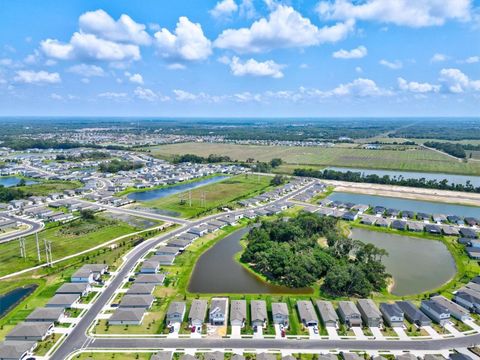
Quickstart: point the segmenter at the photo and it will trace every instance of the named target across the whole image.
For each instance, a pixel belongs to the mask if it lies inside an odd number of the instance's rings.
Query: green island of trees
[[[115,159],[107,163],[103,163],[99,165],[99,170],[104,173],[116,173],[122,171],[126,171],[138,169],[143,167],[144,165],[143,163],[137,162],[121,160],[117,160]]]
[[[241,261],[273,283],[294,288],[309,287],[323,279],[321,290],[326,294],[337,297],[350,296],[368,297],[372,292],[378,292],[385,289],[390,275],[386,273],[382,258],[387,255],[386,251],[375,246],[350,239],[342,234],[335,219],[302,212],[297,217],[286,220],[265,221],[258,227],[254,227],[246,237],[247,245],[240,258]],[[326,244],[322,245],[319,239],[326,239]]]

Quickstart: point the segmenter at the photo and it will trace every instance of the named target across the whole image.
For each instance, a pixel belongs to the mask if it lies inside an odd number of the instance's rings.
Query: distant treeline
[[[173,160],[173,163],[184,163],[188,162],[193,163],[215,163],[228,162],[232,162],[232,160],[229,156],[225,156],[213,154],[211,154],[207,157],[204,157],[193,154],[185,154],[181,155],[176,155]]]
[[[424,145],[430,148],[433,148],[444,152],[455,157],[460,158],[466,158],[467,156],[463,145],[455,143],[445,142],[425,142]]]
[[[118,160],[112,160],[111,162],[105,163],[100,164],[99,168],[99,172],[100,171],[104,173],[116,173],[122,171],[126,171],[138,169],[143,167],[144,165],[143,163],[130,161]]]
[[[426,180],[425,178],[417,179],[398,177],[391,177],[387,175],[383,176],[379,176],[375,174],[365,175],[359,172],[354,172],[350,171],[344,172],[332,170],[299,169],[294,170],[294,176],[310,177],[328,180],[333,180],[362,183],[368,183],[403,186],[411,187],[426,188],[480,193],[480,187],[474,187],[469,180],[465,184],[450,184],[446,178],[440,181],[434,180]]]
[[[60,142],[52,140],[24,139],[24,138],[9,138],[3,140],[2,146],[3,146],[19,151],[31,149],[63,149],[86,148],[102,149],[113,150],[128,150],[128,148],[123,146],[115,145],[102,146],[102,145],[88,143]]]
[[[111,157],[110,153],[99,151],[91,151],[93,152],[88,152],[82,153],[78,155],[73,156],[73,155],[60,154],[56,156],[56,160],[59,161],[63,161],[80,162],[86,160],[96,160],[107,159]]]

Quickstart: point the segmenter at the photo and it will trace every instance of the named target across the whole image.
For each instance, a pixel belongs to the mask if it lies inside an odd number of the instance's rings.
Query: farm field
[[[88,220],[78,219],[66,224],[44,230],[39,233],[40,245],[42,262],[45,262],[44,239],[52,242],[52,255],[54,260],[60,258],[85,250],[123,235],[137,231],[138,229],[124,222],[110,219],[98,215],[92,220]],[[0,244],[0,276],[19,271],[23,269],[38,265],[35,236],[29,236],[25,238],[25,245],[27,257],[23,260],[20,256],[19,242],[16,241]]]
[[[171,212],[178,213],[180,216],[189,218],[197,216],[215,209],[221,206],[225,206],[234,201],[244,198],[254,196],[270,187],[271,177],[267,176],[247,175],[238,175],[214,184],[204,186],[191,190],[191,207],[189,201],[189,196],[188,192],[184,192],[163,198],[144,202],[142,204],[148,207],[164,210]],[[205,194],[205,204],[202,204],[202,195]]]
[[[331,148],[307,147],[267,146],[195,143],[185,143],[159,146],[151,148],[152,154],[160,157],[169,158],[174,155],[190,153],[205,156],[212,154],[226,155],[235,160],[244,160],[251,158],[260,161],[269,161],[273,158],[280,158],[289,165],[297,165],[298,168],[302,165],[351,167],[392,170],[416,171],[475,175],[480,175],[480,163],[475,162],[465,163],[454,159],[444,154],[426,149],[394,150],[373,150],[358,148],[335,147]]]

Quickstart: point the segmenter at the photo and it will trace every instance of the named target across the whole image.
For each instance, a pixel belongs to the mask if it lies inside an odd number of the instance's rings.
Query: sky
[[[0,116],[82,116],[285,117],[480,116],[480,0],[211,0],[144,0],[140,1],[48,0],[0,0]]]

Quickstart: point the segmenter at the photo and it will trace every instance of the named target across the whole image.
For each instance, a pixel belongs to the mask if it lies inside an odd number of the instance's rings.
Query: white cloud
[[[124,92],[106,92],[98,94],[98,97],[103,98],[109,99],[111,100],[115,100],[119,101],[128,99],[128,94]]]
[[[81,32],[96,35],[103,39],[118,42],[134,43],[140,45],[147,45],[151,43],[150,35],[145,30],[146,26],[135,22],[132,18],[125,14],[122,14],[116,22],[108,13],[100,9],[99,10],[87,12],[81,15],[79,19],[79,24]]]
[[[402,68],[403,67],[403,63],[401,61],[397,60],[393,61],[393,62],[383,59],[378,63],[393,70],[397,70]]]
[[[355,71],[358,73],[362,73],[363,71],[362,67],[358,66],[356,68],[355,66]]]
[[[169,70],[183,70],[187,67],[185,65],[178,63],[171,63],[173,64],[168,64],[167,67]]]
[[[77,74],[82,76],[83,77],[103,77],[105,74],[104,70],[100,66],[94,65],[83,64],[79,64],[77,65],[71,66],[68,70],[69,72]]]
[[[404,91],[407,91],[415,93],[424,93],[437,92],[441,89],[439,85],[435,85],[428,83],[421,83],[413,81],[410,82],[400,77],[397,79],[399,88]]]
[[[471,56],[471,57],[466,58],[464,62],[470,64],[472,64],[480,62],[480,56]]]
[[[76,59],[108,61],[118,61],[139,60],[141,57],[139,47],[133,44],[124,44],[98,38],[96,35],[76,32],[73,35],[69,43],[61,43],[57,40],[52,39],[48,39],[41,42],[41,50],[49,57],[61,60]]]
[[[461,70],[454,68],[448,68],[440,70],[440,81],[444,84],[445,88],[448,92],[455,93],[461,93],[465,92],[469,90],[476,91],[480,91],[480,80],[472,80],[465,74]]]
[[[171,99],[167,96],[163,96],[154,92],[153,90],[146,88],[141,87],[137,87],[134,91],[134,95],[138,98],[142,100],[147,100],[145,101],[153,102],[158,100],[163,101],[167,101]]]
[[[138,73],[132,74],[128,72],[125,72],[125,76],[129,79],[130,82],[138,84],[142,84],[144,83],[142,75]]]
[[[218,2],[217,2],[215,6],[212,10],[209,11],[212,16],[217,18],[230,16],[238,10],[238,6],[234,0],[222,0]]]
[[[187,91],[182,90],[178,89],[172,90],[176,97],[176,100],[181,101],[193,101],[198,99],[199,97],[199,96]]]
[[[270,14],[268,19],[264,18],[254,22],[249,28],[231,29],[224,30],[215,41],[214,45],[219,48],[233,50],[239,53],[256,53],[269,51],[278,48],[308,47],[327,42],[336,42],[346,37],[349,32],[353,29],[354,25],[353,21],[338,23],[332,26],[327,26],[320,28],[311,23],[309,19],[304,17],[290,6],[278,5]]]
[[[38,84],[47,83],[52,84],[61,82],[61,78],[58,72],[51,73],[44,71],[39,71],[21,70],[16,72],[16,76],[13,78],[16,82],[32,84]]]
[[[284,75],[281,70],[285,65],[278,64],[272,60],[268,60],[263,62],[256,61],[255,59],[249,59],[243,62],[237,57],[234,57],[226,63],[230,66],[231,71],[234,76],[245,76],[247,75],[261,77],[265,77],[282,78]],[[226,59],[220,59],[221,61]]]
[[[437,53],[435,54],[434,54],[430,60],[430,62],[442,62],[446,61],[448,57],[445,54]]]
[[[168,59],[177,60],[184,60],[188,61],[203,60],[207,58],[212,53],[210,40],[205,37],[201,25],[198,23],[193,23],[186,17],[182,16],[177,23],[174,33],[165,28],[155,33],[156,45],[161,56]]]
[[[50,98],[54,100],[63,100],[63,96],[60,95],[55,93],[51,93],[53,94],[50,94]]]
[[[333,19],[342,20],[351,19],[371,21],[376,21],[382,23],[390,23],[401,26],[415,27],[438,26],[443,25],[447,20],[469,21],[471,18],[472,0],[367,0],[363,1],[343,0],[333,0],[331,1],[320,1],[317,5],[316,9],[319,15],[327,19]]]
[[[330,91],[324,93],[326,97],[335,96],[345,96],[362,97],[385,96],[392,95],[392,92],[388,90],[380,88],[373,80],[364,78],[358,78],[349,83],[340,85],[334,89]]]
[[[255,18],[257,15],[253,2],[253,0],[242,0],[242,1],[239,7],[239,16],[242,17],[249,19]]]
[[[346,50],[342,49],[333,53],[332,55],[334,58],[345,59],[355,59],[362,58],[366,56],[368,52],[366,47],[364,46],[360,46],[356,48],[351,50]]]

